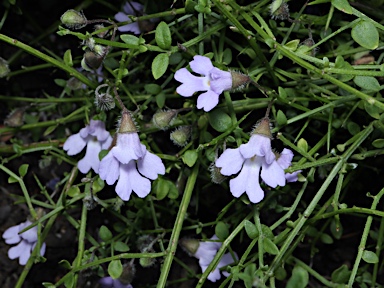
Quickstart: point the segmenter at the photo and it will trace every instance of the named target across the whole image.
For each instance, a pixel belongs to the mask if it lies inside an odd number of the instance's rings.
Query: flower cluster
[[[230,180],[230,190],[234,197],[240,197],[244,192],[248,195],[249,199],[252,203],[259,203],[264,197],[264,192],[261,187],[259,181],[259,174],[263,181],[269,186],[273,188],[280,186],[285,186],[286,182],[297,181],[297,175],[299,171],[292,174],[285,174],[284,170],[290,166],[294,154],[288,149],[284,149],[278,159],[271,147],[271,140],[272,136],[270,130],[270,123],[267,117],[261,120],[252,133],[250,140],[247,144],[242,144],[239,148],[233,149],[226,149],[220,157],[216,161],[216,167],[221,168],[220,173],[226,176],[237,174],[241,170],[237,177]]]
[[[20,234],[18,233],[33,223],[28,220],[27,221],[15,226],[10,227],[4,232],[2,236],[7,244],[14,244],[19,243],[18,245],[13,247],[8,250],[8,258],[13,259],[19,258],[19,265],[25,265],[30,257],[32,252],[36,245],[38,240],[37,227],[35,226],[28,230]],[[40,250],[40,255],[45,255],[46,244],[42,243]]]
[[[210,264],[215,256],[218,250],[221,248],[222,244],[221,242],[215,242],[211,241],[201,242],[195,239],[181,239],[180,245],[190,254],[199,259],[199,264],[201,268],[203,273],[204,273],[207,268]],[[233,256],[229,253],[223,255],[215,269],[208,275],[207,279],[211,281],[211,282],[215,282],[221,278],[220,270],[219,269],[230,264],[234,262]],[[221,271],[225,277],[229,277],[229,273],[225,271]],[[218,236],[214,235],[209,240],[218,240]],[[238,258],[237,253],[234,253],[237,261]]]

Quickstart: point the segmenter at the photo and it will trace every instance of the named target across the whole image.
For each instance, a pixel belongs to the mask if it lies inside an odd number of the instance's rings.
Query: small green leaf
[[[120,241],[116,241],[118,242],[115,242],[113,246],[114,246],[115,251],[122,252],[126,252],[130,250],[128,245],[125,243]]]
[[[360,127],[357,123],[350,121],[349,121],[347,125],[347,129],[351,135],[355,135],[361,131]]]
[[[108,274],[114,279],[116,279],[120,277],[123,271],[123,267],[120,260],[114,260],[110,262],[108,266]]]
[[[54,79],[55,84],[61,87],[66,87],[67,85],[67,80],[61,79]]]
[[[225,240],[228,236],[229,235],[229,231],[227,226],[224,222],[220,221],[216,224],[215,231],[215,233],[217,237],[221,240]]]
[[[292,51],[296,51],[298,46],[300,42],[300,40],[298,39],[294,39],[296,40],[292,40],[287,43],[284,45],[287,49]]]
[[[169,63],[169,55],[166,53],[159,53],[154,59],[152,63],[152,72],[153,76],[156,80],[160,78],[166,71],[168,67]]]
[[[155,95],[159,94],[162,90],[161,86],[157,84],[146,84],[144,87],[145,91],[150,94]]]
[[[216,109],[212,111],[208,112],[210,125],[217,131],[220,132],[224,132],[228,130],[232,125],[232,121],[230,116],[226,113],[220,109]]]
[[[161,109],[164,107],[165,103],[166,97],[165,93],[160,93],[155,96],[157,106]]]
[[[198,157],[198,153],[194,150],[189,150],[185,152],[182,157],[183,162],[188,166],[191,167],[195,164]]]
[[[347,282],[350,276],[351,272],[348,268],[347,265],[344,264],[332,272],[331,278],[332,282],[339,283],[341,283],[342,284]]]
[[[103,241],[107,241],[111,239],[112,239],[113,236],[111,232],[106,226],[102,225],[100,228],[99,232],[99,236]]]
[[[28,170],[29,164],[23,164],[19,167],[19,171],[18,169],[20,177],[24,177],[26,174]]]
[[[109,150],[104,149],[100,151],[98,155],[100,162],[109,152]]]
[[[368,263],[375,264],[373,263],[378,263],[379,261],[379,260],[377,256],[374,252],[368,250],[364,250],[362,257],[363,260]]]
[[[286,288],[306,288],[308,284],[309,280],[309,276],[307,270],[299,266],[295,266],[292,272],[292,276],[290,278],[287,283]]]
[[[71,51],[69,48],[64,54],[64,55],[63,59],[65,64],[68,66],[72,67],[73,65],[72,57],[71,52]]]
[[[380,91],[381,88],[379,83],[377,79],[371,76],[355,76],[354,81],[355,84],[361,88],[366,90],[373,91]]]
[[[379,149],[384,148],[384,139],[377,139],[372,142],[373,147],[377,148]]]
[[[92,189],[93,193],[96,193],[100,191],[104,188],[105,184],[105,182],[99,177],[97,177],[96,181],[93,181],[92,185]]]
[[[254,239],[256,239],[259,235],[259,233],[256,227],[253,223],[248,220],[246,220],[244,226],[247,234],[249,238]]]
[[[58,126],[57,125],[54,125],[50,126],[44,131],[43,136],[46,136],[52,133]]]
[[[320,237],[320,239],[323,243],[328,244],[332,244],[333,242],[333,240],[331,236],[325,233],[322,233]]]
[[[153,186],[154,192],[156,196],[157,200],[161,200],[165,198],[168,194],[170,189],[168,182],[168,181],[160,177],[154,181]]]
[[[268,253],[272,255],[277,255],[279,252],[279,250],[275,243],[269,238],[263,238],[263,242],[264,250]]]
[[[283,113],[280,109],[277,113],[277,115],[276,119],[279,126],[282,126],[286,124],[287,123],[287,119],[284,113],[284,111]]]
[[[81,192],[80,193],[80,188],[77,186],[72,186],[68,189],[67,194],[68,196],[73,197],[78,196]]]
[[[380,119],[381,113],[382,113],[382,109],[374,105],[373,105],[367,101],[364,101],[364,108],[367,113],[373,118],[376,119]]]
[[[74,278],[74,274],[70,274],[68,278],[67,276],[64,282],[64,286],[67,288],[71,288],[74,287],[74,283],[75,279]]]
[[[348,14],[352,14],[352,8],[349,3],[348,0],[332,0],[331,2],[334,7],[343,12]]]
[[[9,184],[18,182],[18,179],[15,178],[11,176],[8,178],[8,182]]]
[[[124,35],[120,35],[120,37],[122,41],[130,46],[129,48],[138,48],[138,47],[140,43],[140,39],[137,37],[133,35],[129,34],[122,34]]]
[[[61,260],[59,263],[62,267],[69,270],[73,268],[72,267],[69,261],[65,260]]]
[[[307,141],[303,138],[301,138],[298,142],[297,147],[298,145],[298,148],[306,152],[308,151],[308,145]]]
[[[172,40],[170,30],[167,24],[163,21],[158,24],[158,25],[155,32],[155,39],[157,44],[160,48],[165,49],[165,50],[170,48]]]
[[[376,27],[371,23],[367,21],[361,21],[355,25],[352,29],[351,33],[352,37],[358,44],[367,49],[368,49],[372,50],[377,48],[379,44],[379,34]]]
[[[47,282],[43,282],[42,285],[47,288],[55,288],[56,286],[54,284]]]

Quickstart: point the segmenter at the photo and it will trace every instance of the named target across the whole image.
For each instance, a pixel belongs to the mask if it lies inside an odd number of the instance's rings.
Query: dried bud
[[[109,30],[105,30],[105,31],[100,32],[96,34],[99,38],[104,38],[109,32]],[[94,30],[97,31],[102,29],[105,28],[103,24],[97,24],[95,25],[94,26]]]
[[[14,110],[8,115],[4,121],[4,125],[8,126],[9,127],[19,127],[23,125],[24,121],[24,113],[26,109],[26,108],[22,107],[24,108],[18,108]]]
[[[6,77],[9,74],[10,70],[8,64],[6,60],[0,57],[0,78]]]
[[[155,126],[160,129],[165,130],[169,127],[175,118],[177,116],[178,112],[177,110],[168,110],[164,111],[160,111],[154,114],[152,119]]]
[[[62,23],[66,26],[71,29],[80,29],[86,26],[87,24],[87,20],[83,13],[72,9],[71,9],[69,10],[68,10],[62,15],[60,19]]]
[[[137,128],[135,124],[129,111],[127,110],[123,110],[122,115],[119,121],[117,126],[118,128],[118,133],[126,133],[137,132]]]
[[[234,71],[230,71],[232,78],[232,89],[235,90],[239,90],[243,89],[246,85],[252,81],[250,77],[249,76],[239,72]]]
[[[268,117],[264,117],[257,123],[256,123],[255,127],[251,133],[251,135],[256,134],[263,135],[267,137],[272,139],[271,126],[270,121]]]
[[[315,45],[315,41],[311,37],[304,40],[304,41],[299,44],[302,46],[306,46],[310,48],[311,47],[314,45]],[[317,47],[313,49],[312,49],[310,53],[311,53],[311,56],[315,56],[316,54],[319,50],[319,48]]]
[[[81,65],[83,69],[90,72],[99,68],[102,63],[104,59],[104,57],[92,51],[86,51],[81,62]]]
[[[181,126],[175,130],[170,134],[170,138],[173,142],[174,144],[178,146],[183,147],[187,144],[189,139],[190,139],[192,130],[191,126]]]
[[[156,259],[154,258],[140,258],[139,262],[142,267],[144,268],[148,268],[154,265],[156,261]]]
[[[93,197],[94,196],[89,194],[87,195],[83,198],[83,203],[85,206],[87,210],[91,210],[95,208],[97,205],[97,203]]]
[[[137,247],[142,253],[146,252],[151,249],[153,245],[155,240],[153,236],[145,234],[145,235],[140,236],[137,241]]]
[[[107,47],[100,45],[96,44],[95,46],[94,44],[93,51],[100,56],[105,57],[108,51],[108,47]]]
[[[83,83],[75,77],[71,77],[67,82],[67,87],[72,90],[78,90],[82,88],[83,87]]]
[[[126,285],[130,284],[132,281],[135,275],[136,271],[135,264],[134,266],[133,259],[132,261],[123,265],[123,271],[120,277],[118,278],[121,283],[121,284]]]
[[[95,104],[100,110],[105,111],[112,109],[115,107],[115,101],[112,95],[109,94],[109,92],[110,88],[108,84],[102,84],[97,87],[95,91]],[[104,93],[99,93],[99,90],[102,88],[107,86],[108,87],[106,92]]]
[[[215,164],[215,162],[212,162],[209,167],[209,169],[211,173],[211,179],[213,183],[218,184],[222,183],[227,177],[221,174],[220,172],[221,168],[218,168]]]
[[[288,4],[284,1],[286,0],[274,0],[270,6],[270,15],[272,19],[286,20],[290,17]]]
[[[184,238],[179,240],[179,244],[185,252],[186,252],[190,255],[194,255],[197,251],[199,247],[200,243],[197,239],[188,239]]]

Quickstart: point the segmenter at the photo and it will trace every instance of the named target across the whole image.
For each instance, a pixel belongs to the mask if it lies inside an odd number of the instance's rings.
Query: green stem
[[[167,255],[164,261],[162,268],[160,277],[156,288],[166,287],[166,283],[167,279],[177,247],[180,233],[186,215],[187,209],[189,205],[192,193],[193,192],[199,170],[199,162],[197,162],[194,167],[192,172],[188,179],[183,196],[171,236],[169,245],[167,251]]]

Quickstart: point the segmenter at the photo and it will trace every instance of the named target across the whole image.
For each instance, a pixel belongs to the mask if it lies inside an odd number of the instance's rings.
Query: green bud
[[[71,29],[80,29],[86,26],[87,24],[87,20],[83,13],[72,9],[71,9],[69,10],[68,10],[62,15],[60,19],[62,23],[66,26]]]
[[[232,78],[232,89],[236,90],[240,90],[244,88],[246,85],[252,81],[250,77],[249,76],[239,72],[234,71],[230,71]]]
[[[8,75],[10,71],[8,64],[6,60],[0,57],[0,78],[2,78]]]
[[[169,127],[175,118],[177,116],[178,112],[177,110],[168,110],[164,111],[160,111],[154,114],[152,119],[155,126],[160,129],[165,130]]]
[[[99,55],[96,53],[92,51],[86,51],[81,62],[81,65],[83,69],[90,72],[99,68],[102,63],[104,59],[104,57]]]
[[[189,139],[190,139],[192,130],[191,126],[182,126],[177,129],[173,131],[170,135],[170,139],[172,140],[174,144],[178,146],[183,147],[187,144]]]
[[[142,267],[144,268],[148,268],[152,266],[153,266],[156,261],[156,259],[154,258],[140,258],[139,262]]]

